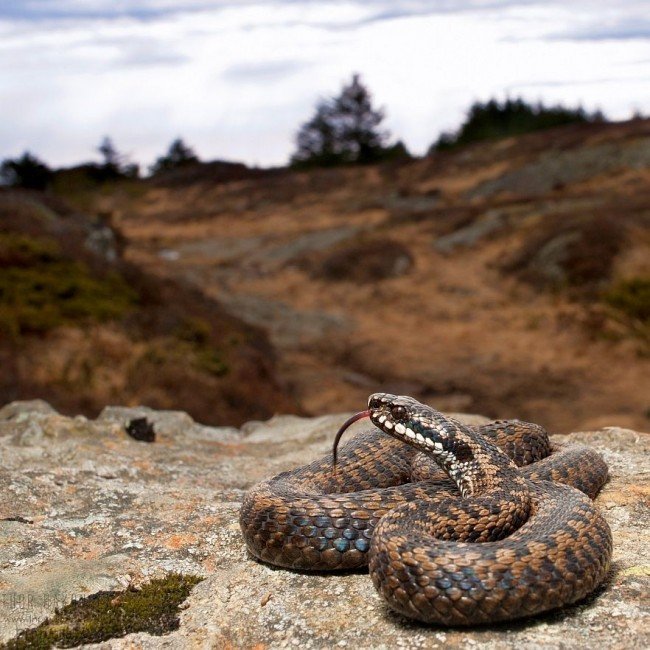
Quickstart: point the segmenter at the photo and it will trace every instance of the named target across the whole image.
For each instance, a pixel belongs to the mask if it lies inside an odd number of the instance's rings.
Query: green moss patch
[[[650,325],[650,278],[644,278],[639,277],[621,281],[609,289],[605,292],[603,298],[606,303],[626,316],[646,325]]]
[[[635,277],[619,281],[602,293],[602,300],[609,308],[609,315],[614,323],[618,323],[619,331],[614,330],[613,335],[616,339],[621,336],[632,336],[643,343],[639,351],[645,355],[650,354],[650,277]],[[612,332],[604,331],[605,336],[612,336]]]
[[[0,332],[15,338],[28,333],[42,333],[65,324],[77,324],[90,321],[104,321],[120,317],[134,305],[137,296],[121,275],[113,271],[99,277],[93,274],[88,266],[82,262],[65,257],[55,241],[47,238],[39,238],[13,233],[0,233]]]
[[[138,589],[130,588],[124,591],[101,592],[73,602],[57,611],[55,615],[34,628],[22,632],[12,640],[1,646],[2,650],[47,649],[54,647],[71,647],[89,643],[96,643],[138,632],[146,632],[159,637],[179,628],[179,607],[189,595],[192,589],[203,578],[170,573],[165,579],[154,580]]]
[[[229,373],[229,367],[220,350],[214,347],[212,343],[212,327],[209,321],[200,317],[184,317],[172,333],[178,342],[177,347],[179,352],[184,356],[188,354],[196,368],[217,377],[221,377]]]

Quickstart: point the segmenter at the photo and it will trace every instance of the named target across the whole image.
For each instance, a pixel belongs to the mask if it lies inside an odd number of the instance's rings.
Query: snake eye
[[[395,420],[400,420],[406,418],[407,414],[406,407],[399,405],[393,406],[390,410],[392,418]]]

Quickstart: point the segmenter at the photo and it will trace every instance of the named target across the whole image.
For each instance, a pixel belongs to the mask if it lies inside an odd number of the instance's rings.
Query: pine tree
[[[371,94],[361,80],[359,75],[355,74],[349,84],[345,85],[338,96],[318,103],[314,116],[300,128],[296,137],[297,149],[291,159],[292,166],[328,166],[349,163],[367,163],[376,161],[382,158],[389,133],[380,129],[380,125],[384,118],[384,110],[373,108]]]
[[[118,152],[110,138],[106,135],[100,144],[97,148],[103,159],[103,163],[98,167],[96,175],[98,181],[109,181],[124,178],[137,178],[139,173],[139,168],[137,164],[128,162],[128,157]]]
[[[26,151],[20,158],[4,160],[0,166],[0,178],[5,183],[11,186],[29,189],[42,190],[46,189],[52,179],[53,174],[49,167],[35,156]]]
[[[196,155],[192,148],[186,145],[181,138],[177,138],[170,145],[166,155],[159,157],[151,167],[150,172],[154,175],[161,172],[179,168],[189,165],[198,163],[199,159]]]
[[[478,141],[498,139],[542,130],[563,125],[605,121],[604,115],[599,110],[589,114],[582,106],[574,109],[560,105],[546,106],[541,103],[529,104],[523,98],[507,99],[502,102],[492,99],[486,102],[475,102],[468,111],[465,121],[456,132],[444,132],[430,148],[429,154]]]

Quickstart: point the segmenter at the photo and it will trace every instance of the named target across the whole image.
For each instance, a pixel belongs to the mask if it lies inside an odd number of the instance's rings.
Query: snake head
[[[461,426],[430,407],[408,396],[398,396],[386,393],[375,393],[369,397],[367,410],[358,413],[349,418],[341,427],[335,437],[333,448],[333,465],[336,466],[338,444],[344,432],[355,422],[368,417],[380,430],[402,441],[425,450],[444,461],[447,456],[463,461],[473,459],[470,447],[455,439],[456,429],[454,425]]]
[[[434,457],[443,462],[452,460],[459,463],[465,463],[473,460],[473,453],[471,447],[463,439],[462,425],[445,416],[434,409],[408,396],[400,396],[384,393],[377,393],[370,396],[368,403],[368,413],[373,424],[386,433],[398,439],[427,451]]]
[[[408,396],[398,396],[386,393],[375,393],[368,398],[368,409],[354,415],[343,424],[336,435],[333,448],[333,466],[337,461],[337,447],[342,435],[349,426],[360,419],[368,417],[374,425],[387,434],[397,439],[428,453],[457,485],[462,495],[467,496],[478,490],[488,489],[493,484],[496,471],[513,473],[522,480],[516,467],[500,449],[466,425]]]
[[[368,398],[368,413],[373,424],[386,433],[408,443],[429,448],[434,448],[436,442],[441,443],[437,445],[442,449],[442,435],[444,431],[438,431],[438,413],[433,409],[408,396],[399,396],[386,393],[375,393]]]

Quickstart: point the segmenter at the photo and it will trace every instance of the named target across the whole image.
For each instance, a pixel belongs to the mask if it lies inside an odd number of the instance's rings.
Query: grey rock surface
[[[318,575],[287,571],[260,564],[247,555],[238,526],[238,511],[245,490],[260,480],[306,462],[327,451],[344,414],[308,419],[280,415],[267,422],[250,422],[239,430],[199,426],[183,413],[109,407],[95,421],[61,416],[40,402],[13,403],[0,412],[0,642],[10,639],[20,630],[38,624],[59,606],[97,591],[137,585],[172,571],[205,576],[186,602],[179,629],[166,637],[135,634],[98,645],[105,648],[282,647],[436,648],[451,647],[514,648],[638,648],[650,646],[650,564],[648,435],[616,428],[568,436],[596,447],[609,462],[611,479],[597,500],[613,530],[615,547],[611,576],[606,586],[587,602],[528,621],[471,630],[450,630],[411,623],[387,609],[366,573]],[[124,424],[143,415],[153,422],[157,435],[155,443],[136,442],[125,433]],[[482,422],[483,417],[463,416],[467,421]]]
[[[222,301],[229,312],[249,324],[267,329],[268,333],[273,344],[283,349],[298,349],[350,327],[348,319],[341,315],[328,314],[322,311],[310,311],[293,309],[288,303],[264,298],[259,296],[238,294],[240,295],[224,295]]]
[[[434,247],[439,253],[447,254],[452,252],[459,247],[471,247],[475,245],[480,241],[504,228],[507,223],[507,213],[497,210],[491,210],[470,225],[438,238],[434,243]]]
[[[634,169],[647,169],[650,165],[650,138],[639,138],[624,148],[611,143],[605,143],[594,146],[565,151],[548,151],[533,162],[528,163],[521,167],[507,172],[501,176],[484,182],[467,192],[467,199],[485,199],[500,193],[529,196],[542,194],[550,191],[555,187],[578,183],[602,174],[614,172],[627,167]]]

